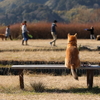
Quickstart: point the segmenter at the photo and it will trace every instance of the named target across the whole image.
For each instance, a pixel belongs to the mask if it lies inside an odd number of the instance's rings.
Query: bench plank
[[[48,65],[45,64],[41,65],[43,64],[39,65],[14,65],[10,68],[15,69],[66,69],[68,67],[66,67],[62,64],[56,64],[52,65],[54,64],[50,65],[52,64],[46,64]],[[84,66],[80,65],[82,66],[76,69],[96,69],[100,70],[100,66],[96,65]]]

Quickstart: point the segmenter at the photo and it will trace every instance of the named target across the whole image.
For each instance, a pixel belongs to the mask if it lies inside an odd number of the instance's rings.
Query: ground
[[[87,89],[86,80],[86,76],[79,77],[79,81],[74,80],[72,76],[71,75],[63,76],[64,75],[60,76],[46,75],[40,74],[42,75],[36,75],[31,74],[33,75],[25,75],[24,79],[25,83],[25,90],[20,90],[19,87],[19,81],[18,76],[0,76],[0,80],[3,80],[1,81],[0,82],[0,99],[3,100],[99,100],[100,98],[100,80],[99,82],[100,76],[96,77],[95,75],[94,80],[94,84],[93,89]],[[37,93],[33,91],[30,85],[30,83],[35,82],[35,81],[43,83],[46,89],[46,91],[41,93]]]
[[[65,56],[65,52],[67,43],[67,39],[58,39],[57,41],[57,45],[56,47],[50,46],[49,42],[52,40],[29,40],[28,43],[30,45],[25,46],[27,45],[22,46],[21,44],[21,40],[17,40],[9,41],[11,40],[5,41],[0,41],[0,52],[1,50],[0,55],[0,60],[2,61],[4,60],[9,61],[13,61],[11,60],[16,61],[45,61],[49,62],[51,61],[60,62],[64,62]],[[97,48],[99,45],[100,47],[100,41],[92,40],[88,39],[84,40],[86,39],[79,39],[78,42],[78,47],[82,48],[80,50],[80,54],[79,54],[81,62],[90,62],[99,63],[100,56],[100,52]],[[94,59],[91,59],[92,58]]]
[[[25,73],[24,82],[25,80],[25,90],[20,90],[19,85],[19,79],[18,75],[1,75],[0,78],[0,100],[99,100],[100,98],[100,76],[94,76],[94,82],[93,89],[87,89],[86,78],[85,74],[79,77],[79,81],[74,80],[72,76],[71,75],[67,75],[55,76],[51,74],[38,74],[40,75],[35,74]],[[9,41],[11,40],[4,41],[0,40],[0,56],[1,68],[3,66],[2,61],[19,61],[17,62],[26,61],[33,61],[31,62],[38,61],[44,61],[48,62],[52,61],[59,62],[63,62],[64,64],[65,52],[67,43],[67,39],[58,39],[57,41],[57,45],[56,47],[50,46],[49,42],[52,40],[47,39],[49,40],[29,40],[28,43],[29,45],[25,46],[27,45],[22,46],[21,44],[21,40],[17,40]],[[100,52],[97,48],[99,45],[100,47],[100,41],[93,40],[87,39],[78,39],[78,48],[79,46],[81,47],[79,56],[80,56],[81,63],[82,62],[100,63]],[[35,82],[35,81],[39,82],[40,80],[45,86],[45,91],[41,93],[34,92],[34,91],[30,85],[30,83]],[[87,47],[87,50],[86,48],[84,49],[83,47]],[[12,66],[10,65],[9,65],[10,67]]]

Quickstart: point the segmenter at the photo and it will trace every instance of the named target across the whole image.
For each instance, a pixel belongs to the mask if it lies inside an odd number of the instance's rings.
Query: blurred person
[[[6,27],[5,36],[6,41],[9,36],[10,40],[12,40],[10,28],[10,25],[9,25]]]
[[[22,45],[24,45],[24,40],[25,42],[25,44],[28,45],[27,43],[28,41],[28,35],[29,31],[27,29],[27,21],[24,21],[22,24],[21,28],[22,30],[22,37],[23,37],[22,41]]]
[[[92,26],[91,25],[90,29],[85,29],[86,31],[90,31],[90,39],[95,39],[94,32],[94,27]]]
[[[56,30],[57,24],[56,26],[57,20],[54,20],[54,21],[51,26],[51,34],[53,38],[53,39],[50,43],[51,47],[52,45],[53,43],[53,46],[56,46],[57,35]]]

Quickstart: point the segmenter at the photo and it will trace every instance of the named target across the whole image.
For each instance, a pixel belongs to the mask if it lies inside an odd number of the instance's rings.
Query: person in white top
[[[22,30],[22,34],[23,38],[22,41],[22,45],[24,45],[24,40],[26,44],[27,46],[28,44],[27,45],[28,37],[27,33],[29,33],[29,31],[27,29],[27,24],[26,26],[27,21],[24,21],[22,24],[21,28]]]
[[[12,40],[11,35],[10,29],[10,25],[9,24],[6,28],[5,35],[6,41],[9,36],[10,40]]]

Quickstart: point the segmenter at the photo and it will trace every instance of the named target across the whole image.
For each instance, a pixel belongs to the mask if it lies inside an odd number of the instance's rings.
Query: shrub
[[[68,33],[73,34],[77,33],[78,35],[78,39],[86,39],[90,38],[90,34],[89,31],[85,31],[84,29],[89,28],[92,26],[93,26],[95,30],[94,29],[95,37],[98,35],[100,35],[99,31],[100,27],[100,23],[86,24],[72,23],[68,24],[64,23],[57,23],[57,29],[58,39],[66,39],[67,37],[67,35]],[[33,37],[33,39],[52,39],[51,32],[51,23],[41,22],[37,23],[28,23],[27,27],[29,31],[29,32]],[[19,39],[20,36],[21,38],[21,25],[20,23],[18,24],[11,25],[11,34],[13,38]],[[4,26],[0,28],[0,33],[5,33],[5,28]]]
[[[43,92],[45,89],[45,87],[43,83],[41,82],[33,82],[35,83],[30,83],[31,87],[33,88],[35,92]]]

